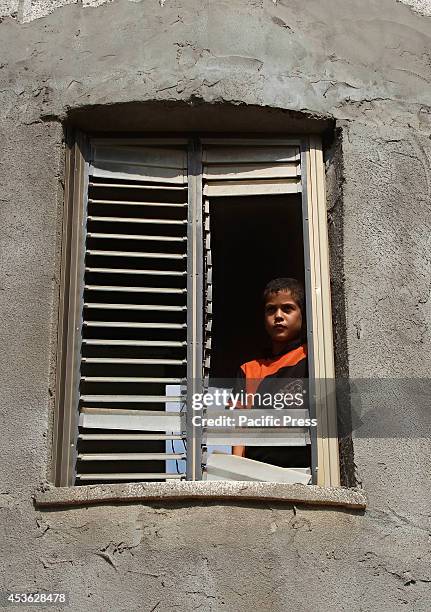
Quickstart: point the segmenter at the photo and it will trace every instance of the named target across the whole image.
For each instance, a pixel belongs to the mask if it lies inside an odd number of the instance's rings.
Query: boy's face
[[[287,343],[300,337],[302,326],[302,316],[300,308],[288,290],[283,290],[269,295],[265,304],[264,316],[265,328],[272,341],[278,344]]]

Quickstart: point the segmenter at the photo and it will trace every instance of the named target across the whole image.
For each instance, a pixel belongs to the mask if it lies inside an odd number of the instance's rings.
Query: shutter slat
[[[173,259],[177,260],[182,259],[186,259],[187,255],[186,254],[182,254],[151,252],[141,252],[127,251],[97,250],[89,249],[85,252],[90,255],[100,256],[119,257],[143,258],[158,259]]]
[[[246,180],[250,178],[254,180],[257,179],[279,179],[299,176],[300,169],[297,163],[290,164],[235,164],[229,165],[223,164],[207,166],[203,176],[209,180],[215,179],[218,180]]]
[[[179,384],[184,382],[184,379],[179,378],[155,377],[117,377],[115,376],[111,377],[89,376],[81,376],[81,380],[89,382],[122,382],[152,383],[173,384]]]
[[[165,420],[172,418],[178,420],[181,415],[176,412],[159,411],[149,410],[126,409],[120,408],[109,408],[91,407],[83,406],[81,409],[82,414],[104,415],[107,416],[118,415],[123,416],[125,415],[134,417],[149,418],[155,418]]]
[[[166,403],[179,402],[185,399],[180,396],[161,396],[139,395],[81,395],[81,400],[89,402],[98,402],[103,403],[107,402],[116,403],[137,403]]]
[[[298,193],[302,190],[300,180],[291,179],[263,181],[265,180],[254,180],[250,179],[249,181],[223,181],[206,183],[203,190],[204,195],[210,196],[236,196],[277,194]]]
[[[160,207],[179,208],[183,208],[187,207],[187,203],[163,202],[146,202],[119,200],[111,200],[95,199],[89,198],[88,202],[92,204],[114,205],[118,205],[153,207]]]
[[[114,481],[121,480],[119,481],[148,480],[162,480],[181,479],[185,477],[185,473],[172,473],[172,474],[164,472],[165,473],[119,473],[83,474],[77,473],[76,478],[82,481]]]
[[[88,221],[108,222],[121,223],[144,224],[155,224],[186,225],[187,221],[172,219],[159,219],[145,218],[115,217],[93,216],[88,216]]]
[[[186,293],[186,289],[157,287],[147,287],[125,286],[121,286],[89,285],[85,285],[85,289],[93,291],[123,292],[148,293],[173,294],[182,294]]]
[[[187,308],[184,306],[176,306],[154,305],[129,304],[125,304],[97,303],[88,303],[84,303],[84,307],[89,308],[103,309],[116,310],[131,310],[154,311],[184,312]]]
[[[162,365],[185,365],[187,360],[161,359],[150,359],[128,358],[122,358],[90,357],[82,357],[82,363],[102,363],[109,364],[107,363],[115,364],[113,363],[122,364],[131,364]]]
[[[186,272],[179,271],[149,270],[143,270],[128,268],[127,269],[121,268],[98,268],[86,267],[86,271],[91,273],[112,274],[142,275],[161,276],[185,276]]]
[[[203,152],[203,162],[206,164],[224,164],[231,163],[238,164],[258,162],[258,163],[273,162],[283,163],[300,161],[299,147],[273,146],[255,146],[251,147],[241,146],[215,146],[205,148]]]
[[[207,443],[213,445],[226,445],[267,446],[305,446],[311,444],[311,439],[307,428],[289,428],[295,431],[285,431],[281,427],[277,437],[269,435],[263,427],[258,437],[255,429],[259,429],[253,427],[253,432],[248,431],[238,432],[230,432],[224,435],[218,431],[211,431],[207,430]]]
[[[279,139],[267,139],[259,137],[260,138],[222,138],[218,137],[214,138],[208,137],[202,137],[201,141],[203,145],[217,145],[217,149],[223,146],[230,147],[239,145],[243,147],[256,147],[257,149],[265,147],[275,148],[282,146],[286,148],[294,146],[298,148],[301,142],[299,138]],[[204,151],[207,150],[205,146]]]
[[[82,453],[77,456],[82,461],[131,461],[154,460],[177,460],[185,459],[185,453]]]
[[[99,440],[106,441],[134,441],[147,440],[151,441],[180,440],[184,439],[182,435],[166,434],[126,434],[122,433],[86,434],[79,433],[78,439],[89,441],[95,441]]]
[[[184,347],[188,344],[186,342],[176,341],[158,341],[138,340],[118,339],[120,340],[112,339],[108,339],[104,340],[100,339],[83,339],[83,343],[87,345],[102,346],[135,346],[158,347]]]
[[[137,240],[146,241],[159,241],[182,242],[186,242],[186,238],[184,237],[167,236],[151,235],[140,235],[120,234],[100,233],[88,232],[87,234],[88,238],[105,239]]]
[[[123,188],[130,189],[153,190],[176,191],[182,190],[181,191],[187,190],[187,185],[148,185],[141,185],[129,183],[120,183],[116,184],[110,183],[102,183],[89,181],[89,187],[110,188]]]
[[[182,184],[186,183],[186,177],[181,170],[173,168],[155,168],[130,164],[112,164],[108,162],[100,162],[99,168],[95,168],[93,176],[99,178],[107,178],[119,180],[136,181],[142,181],[158,183],[167,183]]]
[[[80,420],[80,426],[85,428],[94,429],[103,429],[150,431],[173,432],[182,432],[182,417],[179,413],[171,412],[118,409],[106,409],[85,407],[81,409]]]
[[[84,321],[83,325],[87,327],[95,327],[118,328],[128,328],[132,329],[136,328],[141,329],[186,329],[187,325],[186,324],[164,323],[143,323],[127,322],[95,321]]]

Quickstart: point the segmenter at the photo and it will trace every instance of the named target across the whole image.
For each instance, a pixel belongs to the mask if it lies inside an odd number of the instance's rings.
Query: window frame
[[[199,296],[199,303],[187,312],[188,322],[192,329],[191,341],[187,347],[187,379],[193,382],[187,387],[187,403],[191,406],[191,395],[196,392],[203,361],[202,339],[203,299],[202,144],[223,143],[271,144],[276,143],[300,146],[302,206],[308,341],[311,393],[315,399],[314,410],[319,425],[311,430],[313,484],[323,487],[340,487],[340,473],[337,428],[337,413],[334,387],[335,375],[332,322],[328,238],[323,154],[321,137],[316,134],[297,138],[247,138],[229,137],[151,138],[103,138],[104,142],[120,143],[171,144],[188,143],[188,223],[187,236],[192,246],[187,263],[187,289],[192,295]],[[82,299],[79,290],[84,274],[84,254],[81,247],[86,225],[86,202],[88,191],[88,163],[91,140],[82,132],[67,131],[66,139],[64,200],[57,354],[54,440],[53,482],[57,486],[72,486],[78,427],[77,399],[79,394],[79,349],[82,331],[81,326]],[[187,411],[186,426],[188,441],[187,480],[192,481],[201,480],[201,442],[191,422],[192,411]]]
[[[340,486],[340,469],[337,427],[337,411],[335,391],[335,372],[330,281],[329,248],[327,221],[325,180],[322,141],[319,136],[313,135],[301,140],[301,165],[303,176],[303,196],[304,248],[307,314],[308,344],[310,359],[309,363],[310,369],[311,392],[314,396],[314,407],[317,427],[311,442],[318,446],[312,456],[317,457],[317,465],[312,466],[316,474],[315,481],[318,486],[335,487]]]
[[[79,358],[79,351],[76,347],[81,338],[81,318],[82,300],[79,290],[83,276],[83,258],[80,247],[86,222],[86,173],[88,149],[88,141],[84,133],[68,131],[66,137],[63,226],[62,231],[62,253],[58,329],[58,345],[56,365],[56,389],[55,406],[54,483],[58,486],[70,486],[72,482],[78,426],[78,411],[71,408],[76,405],[79,383],[76,379],[77,368],[76,363]]]

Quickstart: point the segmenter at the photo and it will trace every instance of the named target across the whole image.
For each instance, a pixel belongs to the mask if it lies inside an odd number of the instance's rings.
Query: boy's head
[[[294,278],[278,278],[269,282],[265,288],[263,295],[264,307],[264,318],[265,328],[270,337],[275,348],[302,337],[305,320],[305,314],[304,310],[305,302],[304,290],[302,284]]]

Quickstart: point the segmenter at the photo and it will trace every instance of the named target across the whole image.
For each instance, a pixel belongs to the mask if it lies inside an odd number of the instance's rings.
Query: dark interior
[[[262,293],[268,281],[278,277],[293,277],[304,282],[304,259],[302,225],[302,207],[300,194],[213,198],[210,203],[211,242],[213,269],[213,316],[212,339],[211,379],[233,378],[241,364],[255,357],[259,351],[267,346],[267,340],[263,325]]]

